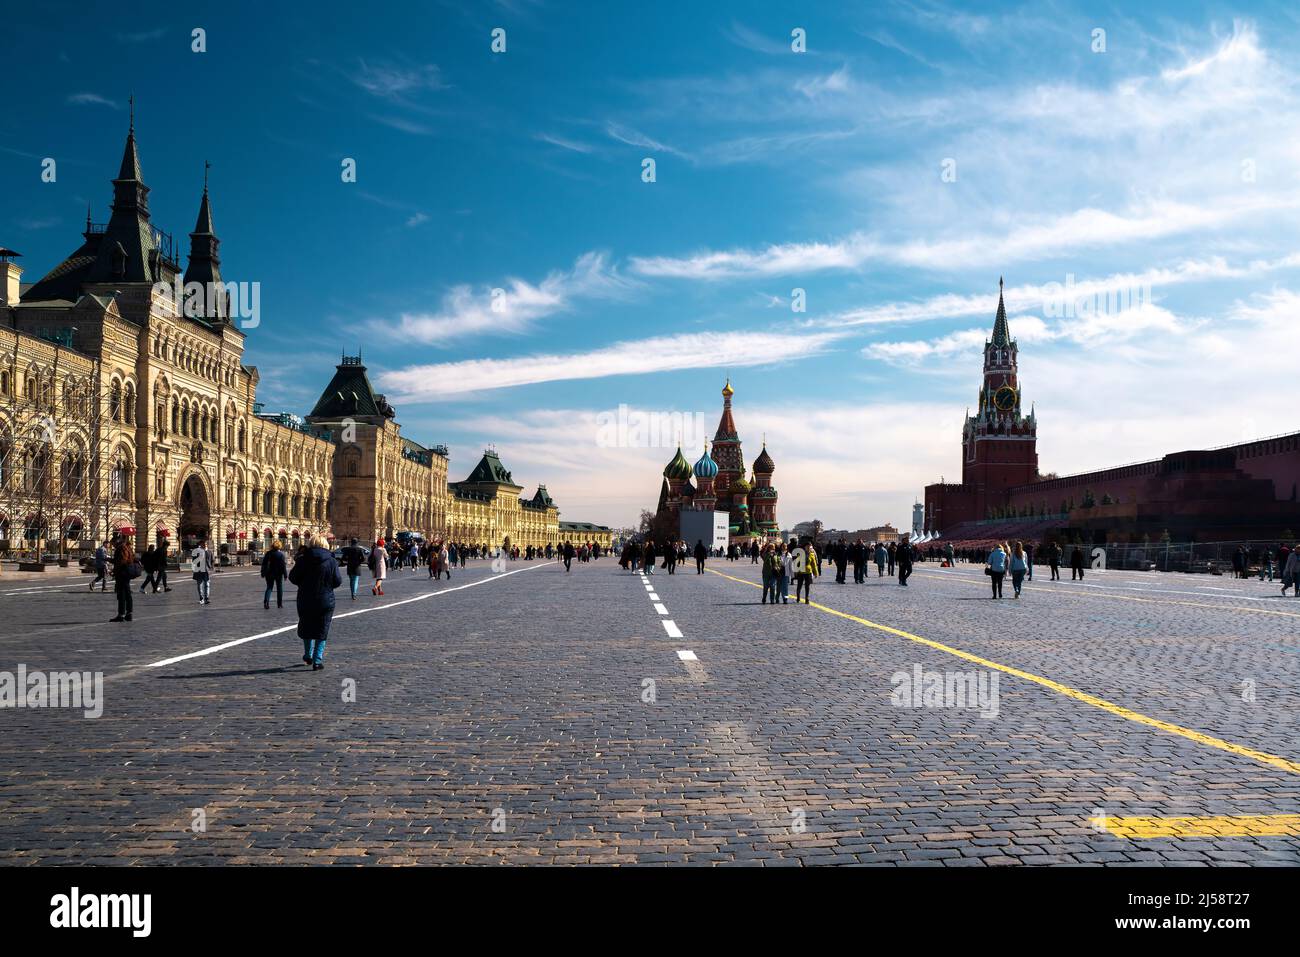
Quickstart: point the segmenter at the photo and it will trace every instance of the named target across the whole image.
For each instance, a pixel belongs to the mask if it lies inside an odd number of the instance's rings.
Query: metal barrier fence
[[[1245,548],[1247,572],[1256,575],[1266,566],[1268,554],[1272,556],[1275,578],[1281,575],[1278,553],[1279,543],[1235,542],[1194,543],[1186,542],[1159,542],[1155,543],[1110,543],[1103,545],[1081,545],[1085,567],[1124,570],[1152,570],[1216,574],[1230,574],[1234,571],[1233,558],[1239,547]],[[1062,565],[1068,566],[1074,545],[1062,545]]]

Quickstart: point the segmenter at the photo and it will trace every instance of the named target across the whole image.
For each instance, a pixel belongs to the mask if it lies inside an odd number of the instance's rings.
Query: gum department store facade
[[[405,531],[472,544],[542,546],[564,540],[558,509],[542,485],[527,499],[493,450],[486,452],[466,481],[449,483],[446,446],[425,447],[403,436],[392,406],[372,388],[359,357],[344,357],[310,416],[264,414],[256,398],[258,371],[242,364],[244,337],[231,313],[230,286],[224,287],[206,182],[184,274],[171,237],[151,224],[132,122],[114,189],[111,218],[101,226],[88,216],[81,246],[41,280],[24,289],[11,252],[0,250],[0,536],[12,549],[44,538],[50,552],[58,541],[91,548],[113,530],[133,530],[137,547],[164,538],[179,544],[200,534],[236,549],[316,532],[369,542]],[[182,304],[170,293],[180,277],[186,289]]]

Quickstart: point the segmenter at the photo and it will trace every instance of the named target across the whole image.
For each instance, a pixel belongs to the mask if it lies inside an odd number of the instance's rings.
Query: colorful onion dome
[[[730,486],[730,492],[734,494],[749,493],[752,489],[751,484],[742,477],[738,477]]]
[[[730,398],[734,393],[734,389],[730,385],[729,376],[723,389],[721,394],[726,398]]]
[[[753,467],[753,472],[771,475],[774,471],[774,462],[767,451],[764,443],[762,450],[754,462]]]
[[[694,465],[694,473],[696,477],[701,478],[713,479],[718,475],[719,467],[709,454],[707,447],[702,456]]]
[[[689,479],[692,473],[690,464],[684,457],[679,446],[674,457],[664,469],[663,475],[670,480],[684,481]]]

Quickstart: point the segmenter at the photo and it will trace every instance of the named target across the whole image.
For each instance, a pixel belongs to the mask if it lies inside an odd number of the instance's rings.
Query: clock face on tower
[[[993,400],[997,409],[1005,412],[1010,411],[1015,408],[1017,396],[1015,389],[1010,386],[1004,385],[995,392]]]

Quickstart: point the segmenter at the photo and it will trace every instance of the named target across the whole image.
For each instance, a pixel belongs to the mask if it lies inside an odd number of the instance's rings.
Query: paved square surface
[[[627,574],[608,558],[587,565],[510,561],[503,573],[480,561],[436,584],[422,571],[394,571],[384,598],[341,592],[324,672],[303,666],[289,588],[284,609],[262,610],[260,580],[249,570],[216,575],[211,606],[198,606],[189,580],[175,575],[171,594],[136,596],[136,622],[109,625],[115,602],[72,579],[0,582],[0,671],[103,671],[103,717],[57,708],[0,709],[0,861],[7,863],[586,863],[865,864],[992,867],[1025,864],[1295,865],[1300,862],[1300,747],[1297,733],[1300,602],[1259,581],[1135,572],[1090,573],[1085,582],[1029,582],[1022,600],[991,601],[979,567],[918,564],[909,588],[874,576],[861,585],[818,579],[811,605],[759,605],[758,565],[711,560],[708,574]],[[900,700],[903,678],[930,673],[954,693]],[[985,697],[964,696],[955,675],[968,672]]]

